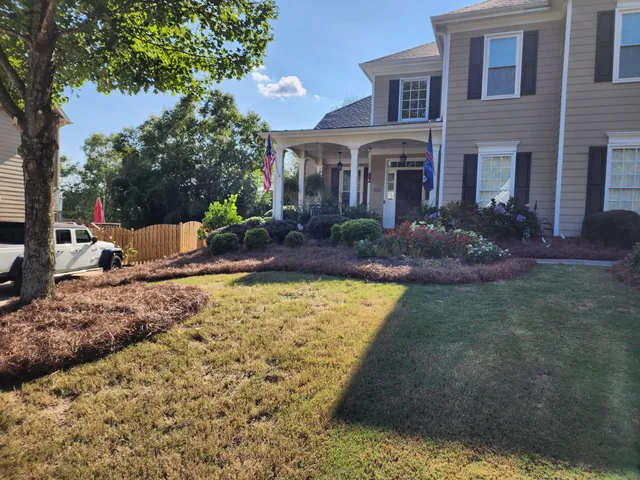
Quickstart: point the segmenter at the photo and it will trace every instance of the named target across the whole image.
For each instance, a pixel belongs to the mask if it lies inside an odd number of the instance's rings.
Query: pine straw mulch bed
[[[635,270],[631,269],[627,261],[625,260],[620,260],[615,264],[611,267],[611,271],[612,275],[620,281],[628,285],[638,288],[640,288],[640,271]]]
[[[502,248],[508,249],[513,257],[522,258],[549,259],[562,259],[595,260],[614,261],[624,259],[631,251],[616,247],[607,246],[600,242],[595,242],[580,238],[545,237],[550,247],[548,247],[543,243],[541,238],[535,238],[528,241],[516,240],[495,242]]]
[[[121,349],[130,344],[166,330],[195,314],[208,303],[208,293],[198,288],[168,284],[164,285],[150,285],[143,283],[135,283],[125,286],[106,286],[94,289],[92,283],[81,280],[60,283],[54,298],[37,301],[3,315],[0,310],[0,385],[6,386],[37,377],[59,369],[95,359]]]
[[[258,252],[243,251],[213,258],[205,248],[160,261],[114,272],[107,275],[85,279],[95,287],[124,285],[133,282],[149,282],[205,275],[278,271],[328,275],[373,281],[427,284],[465,284],[495,281],[509,279],[528,272],[536,266],[535,261],[530,259],[513,259],[486,265],[462,265],[450,261],[410,259],[359,259],[352,249],[343,247],[308,246],[297,249],[292,249],[277,245],[271,245],[266,250]]]

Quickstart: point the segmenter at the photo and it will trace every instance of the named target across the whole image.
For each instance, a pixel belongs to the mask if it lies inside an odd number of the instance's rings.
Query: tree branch
[[[7,76],[12,85],[13,85],[23,98],[24,100],[25,94],[25,84],[11,64],[9,59],[0,45],[0,66]]]
[[[10,113],[12,117],[17,118],[19,123],[22,123],[24,117],[24,113],[17,105],[12,98],[2,82],[0,82],[0,104]]]

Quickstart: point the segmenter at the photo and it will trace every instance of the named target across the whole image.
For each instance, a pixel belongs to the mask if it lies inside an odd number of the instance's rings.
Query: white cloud
[[[259,83],[264,82],[268,82],[271,80],[269,76],[258,71],[252,71],[251,75],[254,81]]]
[[[261,83],[257,85],[261,94],[266,97],[282,98],[286,97],[303,96],[307,95],[307,90],[302,85],[302,83],[297,76],[290,76],[286,77],[282,77],[277,83],[272,83],[265,85]]]
[[[322,99],[321,98],[321,96],[317,94],[314,94],[314,98],[318,100]]]
[[[266,66],[265,65],[261,65],[257,67],[254,69],[257,71],[263,70],[266,70]]]

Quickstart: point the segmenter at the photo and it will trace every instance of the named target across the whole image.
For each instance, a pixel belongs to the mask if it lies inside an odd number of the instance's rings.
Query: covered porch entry
[[[418,124],[366,127],[323,130],[308,130],[271,132],[272,138],[276,143],[278,156],[275,172],[274,197],[274,218],[282,218],[283,179],[282,175],[285,152],[291,152],[298,161],[299,171],[299,193],[298,204],[308,207],[310,202],[317,202],[318,198],[309,198],[305,191],[305,178],[318,173],[324,181],[324,200],[331,198],[340,211],[350,206],[363,205],[382,216],[384,228],[393,228],[412,210],[426,204],[437,206],[441,197],[439,176],[441,125],[437,123],[429,124]],[[428,195],[422,187],[422,173],[430,127],[433,137],[435,164],[434,178],[437,187]]]

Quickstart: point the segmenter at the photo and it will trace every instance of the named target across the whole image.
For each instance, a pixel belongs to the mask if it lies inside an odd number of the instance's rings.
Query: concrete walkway
[[[586,260],[564,259],[537,259],[537,264],[556,265],[577,265],[590,266],[605,267],[609,267],[613,266],[617,262],[613,261],[604,261]]]

